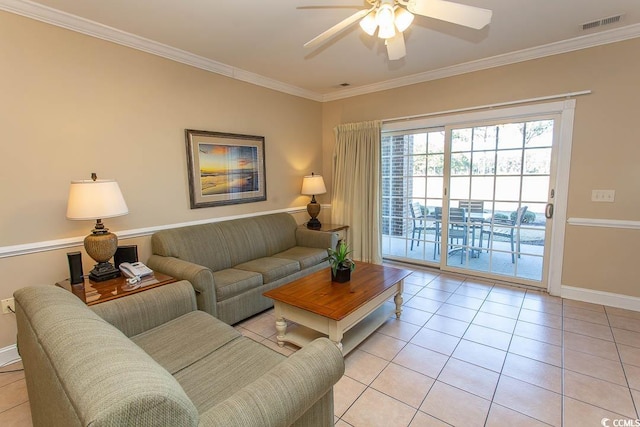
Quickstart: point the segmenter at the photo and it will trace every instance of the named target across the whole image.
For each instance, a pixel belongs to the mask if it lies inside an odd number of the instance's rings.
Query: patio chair
[[[480,240],[479,247],[483,248],[483,236],[487,234],[487,253],[495,236],[508,238],[510,240],[512,263],[515,263],[515,255],[516,251],[519,259],[520,257],[520,246],[519,229],[521,225],[528,207],[529,206],[523,206],[518,209],[515,220],[498,218],[492,218],[491,222],[487,223],[488,225],[482,228],[480,235]],[[516,245],[517,242],[517,251],[514,250]]]
[[[426,208],[418,203],[419,202],[409,203],[410,212],[412,217],[413,225],[412,231],[411,250],[413,250],[414,241],[417,241],[417,247],[419,247],[421,235],[423,231],[430,230],[436,230],[436,226],[432,223],[428,226],[426,219]],[[415,235],[417,231],[418,235],[417,240]]]
[[[466,247],[468,236],[468,228],[466,220],[465,208],[457,208],[451,207],[449,210],[449,227],[448,234],[449,244],[452,245],[455,238],[457,244],[462,238],[462,245]],[[434,249],[434,260],[436,256],[436,250],[440,253],[441,228],[440,226],[442,218],[441,208],[437,207],[435,212],[436,222],[436,233]],[[462,248],[461,253],[461,264],[463,264],[465,248]]]
[[[464,208],[467,212],[472,213],[484,213],[484,200],[461,200],[457,202],[459,208]]]

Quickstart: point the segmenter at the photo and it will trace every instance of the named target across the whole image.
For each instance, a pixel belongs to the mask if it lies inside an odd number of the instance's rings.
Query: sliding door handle
[[[553,216],[554,206],[552,203],[548,203],[546,206],[545,211],[545,216],[547,219],[551,219]]]

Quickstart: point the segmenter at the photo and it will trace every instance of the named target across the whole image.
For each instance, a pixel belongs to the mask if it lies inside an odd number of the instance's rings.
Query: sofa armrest
[[[130,295],[126,298],[119,298],[89,307],[102,318],[120,330],[128,337],[132,337],[197,309],[194,290],[191,284],[185,280],[180,282],[168,284],[154,289]]]
[[[153,270],[167,274],[180,280],[186,280],[190,282],[196,293],[197,309],[207,312],[217,318],[216,297],[216,293],[214,280],[212,271],[206,267],[173,257],[166,257],[158,255],[151,255],[147,262],[147,266]]]
[[[296,245],[299,246],[324,249],[331,248],[335,248],[339,239],[338,233],[334,232],[325,232],[314,230],[310,230],[305,227],[298,227],[296,230]]]
[[[261,427],[266,426],[287,426],[293,423],[327,393],[331,391],[333,386],[344,374],[344,360],[341,352],[333,342],[326,338],[319,338],[297,352],[255,381],[249,384],[224,401],[200,414],[200,426],[227,426],[236,425]],[[329,414],[332,422],[334,414]]]

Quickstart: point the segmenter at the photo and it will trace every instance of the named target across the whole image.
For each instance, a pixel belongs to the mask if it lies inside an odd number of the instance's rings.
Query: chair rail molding
[[[584,218],[578,218],[572,217],[567,220],[568,225],[578,226],[599,227],[613,228],[626,229],[636,229],[640,230],[640,221],[626,220],[606,219]]]
[[[158,226],[113,232],[121,239],[126,239],[147,236],[151,235],[157,231],[168,229],[201,224],[211,223],[248,217],[278,213],[287,213],[294,214],[306,212],[306,206],[302,207],[296,207],[267,211],[223,217],[179,223],[169,224]],[[80,236],[32,243],[9,246],[0,246],[0,259],[5,258],[30,254],[74,247],[82,246],[85,236]],[[331,204],[323,205],[321,209],[331,209]]]

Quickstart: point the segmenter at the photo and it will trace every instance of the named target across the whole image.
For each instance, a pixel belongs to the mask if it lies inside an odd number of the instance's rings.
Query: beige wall
[[[583,90],[593,90],[592,94],[577,99],[573,138],[567,217],[640,221],[640,142],[636,124],[640,117],[638,77],[640,73],[640,38],[613,44],[410,86],[323,104],[323,145],[324,175],[330,177],[334,142],[333,129],[337,124],[377,119],[385,119],[458,109]],[[567,226],[562,281],[564,285],[640,297],[637,262],[634,257],[640,247],[640,230],[626,230],[603,228]],[[591,189],[616,189],[615,203],[591,203]]]
[[[353,98],[321,104],[252,85],[8,13],[0,12],[0,50],[3,62],[0,71],[0,197],[0,248],[87,235],[92,225],[86,222],[72,222],[64,219],[69,180],[88,178],[92,171],[102,178],[117,178],[129,206],[130,215],[104,221],[115,232],[304,206],[309,199],[299,195],[302,174],[322,170],[330,189],[334,126],[343,123],[427,113],[586,89],[592,89],[594,94],[577,99],[568,217],[640,220],[639,168],[640,148],[633,123],[638,116],[640,57],[640,39]],[[242,205],[190,210],[184,138],[184,128],[262,135],[266,138],[267,201]],[[576,227],[567,227],[563,284],[639,296],[633,256],[638,246],[640,232]],[[0,298],[7,298],[21,286],[50,284],[68,276],[65,252],[81,249],[77,247],[0,259]],[[0,315],[0,349],[15,343],[15,318],[10,315]],[[615,188],[616,203],[596,205],[589,200],[593,188]],[[149,236],[123,240],[122,244],[137,244],[143,261],[149,254]],[[85,270],[91,269],[91,261],[84,255]],[[329,194],[318,198],[328,204]],[[296,216],[302,222],[305,213]]]
[[[222,217],[306,206],[309,198],[300,194],[302,176],[321,169],[321,104],[231,79],[111,43],[8,13],[0,12],[0,50],[2,57],[0,78],[0,248],[87,235],[93,226],[91,222],[65,220],[66,202],[70,179],[89,179],[91,172],[118,181],[130,210],[129,215],[105,220],[107,227],[116,232]],[[184,136],[185,128],[265,136],[267,201],[239,205],[190,210]],[[29,285],[50,284],[69,276],[65,252],[81,248],[69,248],[30,255],[0,258],[0,299],[9,298],[16,289]],[[15,342],[15,320],[13,315],[0,315],[0,349]],[[138,244],[142,261],[148,256],[148,237],[121,242]],[[84,255],[85,272],[91,268],[91,260]]]

